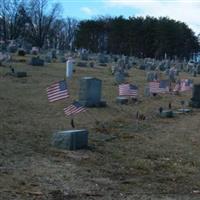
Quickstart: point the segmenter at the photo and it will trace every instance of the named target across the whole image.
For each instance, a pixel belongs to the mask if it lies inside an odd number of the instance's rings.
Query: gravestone
[[[88,60],[88,53],[86,52],[82,52],[80,55],[81,60],[86,61]]]
[[[73,67],[74,69],[72,57],[69,57],[66,63],[66,77],[70,79],[71,78],[73,74],[73,69],[74,71]]]
[[[89,107],[99,107],[106,106],[106,102],[101,100],[101,99],[102,81],[96,78],[90,77],[85,77],[81,78],[80,82],[79,99],[79,103],[84,106]]]
[[[197,74],[200,74],[200,64],[198,64],[196,68],[197,72]]]
[[[44,60],[39,58],[39,56],[37,57],[32,57],[29,64],[33,66],[44,66]]]
[[[151,96],[150,88],[147,86],[144,88],[144,96],[148,97]]]
[[[61,63],[65,63],[66,62],[66,58],[64,56],[60,56],[59,59],[59,60]]]
[[[128,97],[127,97],[120,96],[116,97],[116,102],[119,104],[128,104],[128,99],[129,101]]]
[[[103,54],[99,54],[98,58],[98,62],[101,64],[106,64],[108,61],[108,57],[107,56]]]
[[[139,69],[142,70],[146,70],[148,67],[148,65],[146,64],[141,64],[140,66],[139,64]]]
[[[52,58],[51,53],[47,53],[44,59],[45,59],[45,62],[50,63],[52,62]]]
[[[21,72],[17,72],[13,73],[13,76],[20,78],[25,77],[27,77],[27,73],[22,71]]]
[[[26,54],[25,50],[21,48],[18,50],[18,56],[25,56]]]
[[[122,84],[125,80],[125,76],[123,72],[117,71],[116,71],[114,75],[115,77],[115,83],[118,84]]]
[[[173,69],[172,67],[169,71],[169,80],[173,82],[177,81],[176,80],[176,76],[174,67]]]
[[[164,118],[170,118],[174,117],[174,112],[171,110],[162,110],[162,112],[160,112],[160,116]]]
[[[77,62],[76,66],[81,67],[87,67],[87,62]]]
[[[191,100],[189,104],[190,106],[196,108],[200,108],[200,84],[195,84],[193,88],[193,92]]]
[[[90,62],[89,65],[90,68],[94,68],[94,62]]]
[[[32,47],[31,54],[34,55],[38,55],[39,51],[40,50],[36,47]]]
[[[8,48],[8,52],[12,53],[16,53],[17,51],[17,46],[15,45],[9,45]]]
[[[22,47],[26,52],[26,54],[30,54],[32,47],[32,45],[30,43],[26,42],[24,42],[22,46]]]
[[[0,51],[2,52],[6,52],[7,48],[7,46],[5,42],[4,41],[0,41]]]
[[[53,146],[60,149],[73,150],[81,149],[89,147],[88,146],[88,131],[84,129],[82,130],[71,130],[58,132],[54,134],[53,135],[51,143]]]
[[[52,59],[57,59],[57,54],[56,49],[54,49],[51,51],[51,55]]]
[[[154,72],[150,71],[152,72],[147,72],[147,74],[146,78],[147,82],[151,82],[157,80],[157,77],[156,77]]]

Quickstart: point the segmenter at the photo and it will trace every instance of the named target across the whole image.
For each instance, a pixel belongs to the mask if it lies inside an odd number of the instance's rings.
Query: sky
[[[85,19],[90,19],[94,18],[98,16],[118,16],[123,15],[124,17],[135,16],[135,17],[140,16],[148,16],[146,15],[157,17],[163,16],[167,16],[173,19],[184,22],[194,31],[196,35],[200,33],[200,0],[50,0],[52,3],[57,2],[61,4],[62,8],[62,17],[72,17],[76,18],[80,20]]]

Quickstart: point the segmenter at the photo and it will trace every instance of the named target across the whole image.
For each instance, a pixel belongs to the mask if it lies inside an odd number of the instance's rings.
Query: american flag
[[[183,79],[185,80],[181,80],[181,86],[180,91],[182,92],[191,90],[193,86],[192,80],[188,79]]]
[[[69,97],[66,81],[62,80],[62,81],[57,82],[53,84],[49,87],[47,89],[47,93],[49,102],[52,102],[64,99]]]
[[[65,115],[69,116],[73,114],[76,114],[81,112],[85,112],[86,110],[86,108],[81,105],[81,104],[76,101],[74,101],[74,103],[69,106],[65,108],[64,107],[64,111]]]
[[[180,82],[175,85],[175,87],[173,91],[176,92],[180,91],[181,92],[188,91],[192,89],[193,85],[193,84],[192,80],[188,79],[184,79],[180,81]]]
[[[138,95],[138,87],[134,85],[130,84],[120,84],[119,87],[119,95],[122,96],[134,96],[134,97]]]
[[[149,82],[149,85],[150,93],[162,93],[169,92],[169,81],[167,80],[160,80],[162,81],[157,81]]]
[[[180,83],[176,83],[176,84],[173,90],[175,92],[179,92],[181,89],[181,84]]]

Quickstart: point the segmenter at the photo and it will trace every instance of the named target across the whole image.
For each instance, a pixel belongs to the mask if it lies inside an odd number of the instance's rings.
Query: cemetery
[[[99,55],[93,55],[92,60],[84,61],[89,64],[85,67],[75,65],[82,59],[76,56],[70,64],[77,70],[74,74],[73,68],[67,69],[65,64],[58,59],[51,63],[45,63],[45,67],[37,67],[29,65],[29,61],[36,56],[29,54],[24,55],[27,62],[23,63],[15,62],[18,58],[18,52],[10,54],[13,60],[6,63],[4,67],[0,67],[0,91],[1,113],[0,117],[1,123],[1,154],[2,162],[0,167],[1,177],[7,186],[3,193],[11,198],[24,198],[33,199],[39,196],[43,198],[46,194],[49,198],[52,196],[51,191],[59,191],[65,196],[72,195],[74,199],[90,199],[90,197],[106,199],[107,197],[118,198],[118,191],[124,195],[136,198],[135,192],[145,191],[150,194],[158,191],[164,193],[173,193],[178,192],[185,197],[198,189],[200,183],[198,177],[193,175],[198,172],[200,165],[198,160],[199,154],[199,130],[200,126],[199,119],[200,115],[199,108],[199,88],[200,76],[193,77],[191,73],[181,70],[178,76],[170,77],[160,70],[154,71],[140,70],[139,61],[135,60],[138,64],[132,66],[128,71],[129,76],[121,78],[123,70],[116,65],[116,71],[114,76],[111,70],[113,63],[106,60],[107,67],[99,66]],[[160,93],[154,96],[146,90],[149,82],[159,79],[182,79],[187,78],[193,80],[194,86],[193,90],[177,93]],[[69,93],[69,98],[50,104],[44,91],[52,83],[65,77]],[[87,111],[73,117],[75,130],[70,124],[71,118],[64,115],[63,108],[70,105],[73,100],[77,100],[81,105],[87,107]],[[139,103],[133,103],[130,96],[119,96],[118,86],[122,84],[132,83],[137,85]],[[25,72],[30,76],[25,76],[19,79],[15,76],[3,76],[10,71],[9,64],[13,67],[15,72]],[[88,66],[91,61],[96,64],[94,68]],[[41,58],[46,56],[40,53]],[[137,112],[142,113],[136,117]],[[45,177],[49,177],[48,181]]]
[[[200,200],[200,52],[200,35],[196,36],[194,32],[183,22],[166,17],[125,17],[121,16],[115,17],[100,16],[86,20],[81,20],[62,16],[58,1],[38,0],[21,1],[9,0],[1,1],[0,12],[0,200],[152,200]],[[84,12],[91,16],[92,12],[88,7],[82,7],[76,12]],[[62,5],[69,3],[75,7],[73,1],[60,1]],[[118,1],[119,5],[124,1]]]

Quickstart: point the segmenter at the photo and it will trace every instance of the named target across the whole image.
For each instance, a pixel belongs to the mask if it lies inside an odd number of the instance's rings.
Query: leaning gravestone
[[[200,108],[200,84],[195,84],[193,88],[193,94],[191,100],[189,104],[190,106],[196,108]]]
[[[79,103],[84,106],[89,107],[101,107],[106,106],[106,102],[101,100],[101,99],[102,81],[96,78],[90,77],[85,77],[81,78],[80,82],[79,99]]]
[[[71,130],[58,132],[54,134],[52,138],[52,142],[51,142],[53,146],[60,149],[73,150],[81,149],[89,147],[88,146],[88,131],[84,129],[82,130]]]

